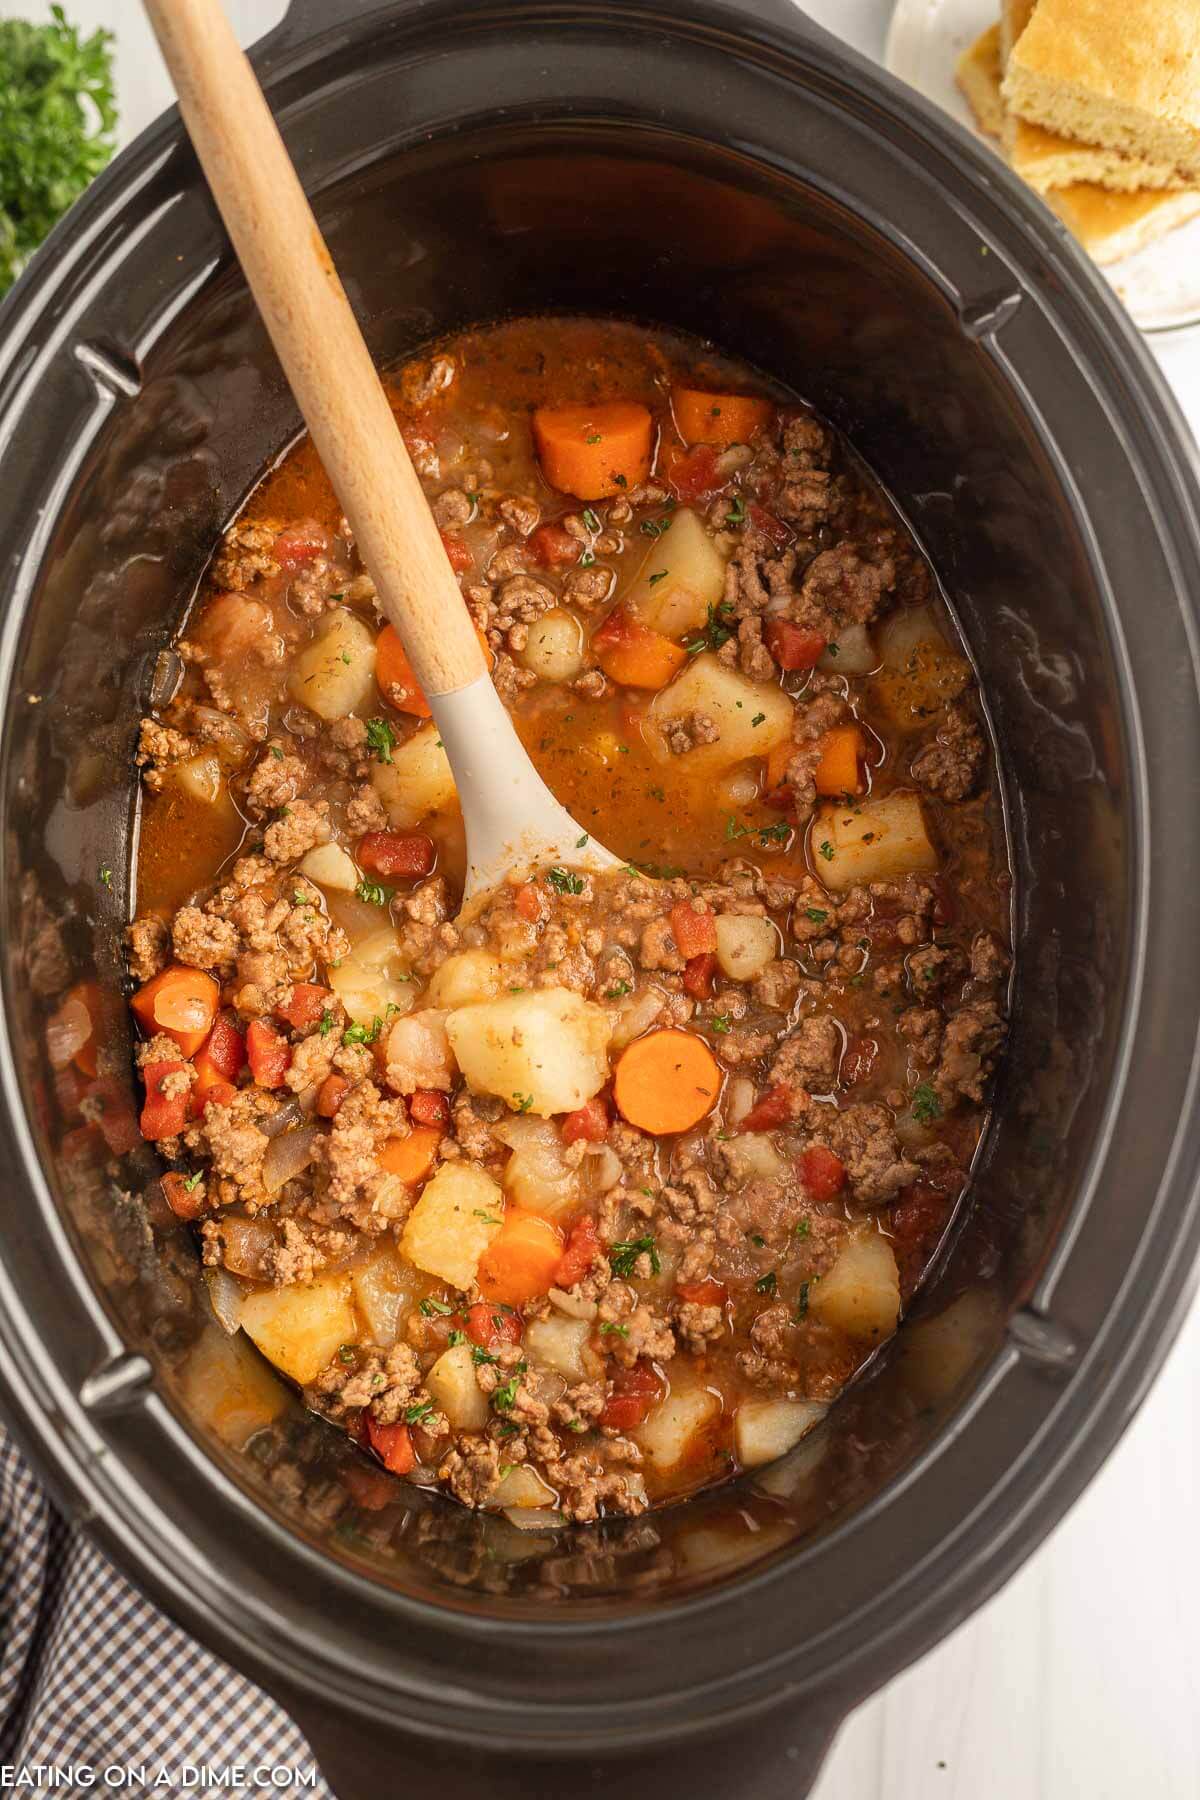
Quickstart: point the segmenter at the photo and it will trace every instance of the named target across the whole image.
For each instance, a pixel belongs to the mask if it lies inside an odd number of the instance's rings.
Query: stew
[[[199,1234],[214,1308],[390,1471],[527,1522],[633,1512],[777,1457],[799,1440],[898,1325],[966,1186],[1004,1033],[1009,895],[1000,813],[972,669],[919,548],[846,443],[794,397],[701,344],[615,322],[536,319],[465,332],[399,370],[389,392],[498,686],[538,767],[577,819],[629,862],[603,880],[562,867],[518,871],[469,923],[456,920],[464,851],[452,777],[431,715],[307,440],[269,474],[226,534],[179,638],[175,695],[142,725],[139,911],[127,934],[144,1095],[139,1130],[166,1158],[165,1199]],[[56,1024],[67,1059],[84,1071],[94,1026],[85,992],[69,998]]]

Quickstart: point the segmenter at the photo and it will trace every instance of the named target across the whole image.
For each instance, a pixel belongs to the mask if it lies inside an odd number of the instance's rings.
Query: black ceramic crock
[[[150,1152],[134,1152],[115,1181],[88,1133],[60,1126],[44,1021],[68,982],[93,974],[116,992],[135,815],[130,748],[169,634],[223,523],[298,422],[175,117],[127,150],[56,233],[0,313],[3,730],[0,1385],[7,1413],[62,1501],[179,1620],[291,1706],[344,1797],[434,1769],[444,1791],[534,1792],[803,1794],[845,1712],[967,1614],[1030,1552],[1094,1472],[1148,1386],[1186,1303],[1197,1245],[1196,1045],[1200,995],[1194,900],[1200,886],[1197,487],[1183,428],[1144,349],[1110,295],[1046,212],[948,122],[793,13],[619,0],[298,0],[256,61],[375,352],[388,361],[437,332],[514,310],[607,311],[702,332],[789,382],[852,437],[923,539],[967,634],[992,712],[1016,866],[1017,983],[1012,1048],[967,1213],[915,1315],[817,1437],[776,1467],[689,1507],[540,1540],[403,1488],[377,1510],[354,1499],[341,1443],[293,1409],[243,1447],[235,1418],[212,1414],[194,1250],[155,1206]]]

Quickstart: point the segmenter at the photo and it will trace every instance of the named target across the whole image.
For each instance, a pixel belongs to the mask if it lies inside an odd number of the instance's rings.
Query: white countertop
[[[1195,1308],[1156,1388],[1107,1466],[1054,1535],[1000,1594],[928,1656],[860,1709],[844,1728],[816,1791],[817,1800],[1196,1800],[1200,1793],[1200,1626],[1195,1599],[1200,1580],[1196,1527],[1200,1496],[1200,1311]],[[66,0],[67,13],[86,29],[102,23],[116,30],[118,81],[124,135],[132,136],[169,102],[168,84],[136,0]],[[809,0],[808,13],[870,56],[881,57],[891,0]],[[1200,436],[1200,335],[1155,343],[1162,366]],[[263,34],[285,10],[282,0],[226,0],[245,40]],[[0,0],[0,16],[46,17],[47,0]]]

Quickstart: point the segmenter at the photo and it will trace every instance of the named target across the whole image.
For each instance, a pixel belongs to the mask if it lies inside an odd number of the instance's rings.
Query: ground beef
[[[943,1016],[936,1008],[914,1006],[905,1010],[897,1017],[896,1024],[898,1034],[908,1042],[917,1060],[924,1064],[931,1063],[937,1055],[942,1036]]]
[[[907,960],[907,974],[914,995],[920,999],[940,993],[956,981],[960,982],[965,978],[966,964],[962,954],[957,948],[936,944],[931,944],[910,954]]]
[[[438,1478],[462,1504],[474,1508],[485,1505],[500,1482],[501,1446],[494,1438],[462,1433],[457,1440],[455,1448],[444,1458],[437,1471]],[[511,1450],[505,1445],[505,1459],[511,1461]]]
[[[593,566],[586,568],[572,568],[566,576],[563,588],[564,600],[584,611],[595,610],[607,600],[612,589],[614,578],[612,571],[602,567]]]
[[[970,950],[970,972],[973,980],[982,984],[992,984],[1003,980],[1007,974],[1010,960],[1007,953],[993,934],[987,931],[979,931],[973,939]]]
[[[280,817],[269,825],[264,834],[264,852],[272,862],[283,864],[297,860],[310,849],[329,840],[331,833],[328,815],[330,806],[327,801],[310,802],[300,799],[285,807]]]
[[[358,787],[348,803],[346,811],[347,829],[356,834],[385,830],[389,822],[387,812],[377,792],[369,781]]]
[[[720,740],[721,733],[718,724],[708,715],[696,709],[670,720],[666,730],[666,744],[672,755],[681,755],[701,746],[714,744]]]
[[[792,525],[804,535],[810,535],[828,522],[836,507],[839,496],[835,479],[827,470],[812,470],[797,474],[795,478],[784,482],[775,499],[774,506],[778,517]]]
[[[457,365],[454,356],[440,353],[428,358],[415,358],[403,366],[399,377],[401,396],[406,407],[413,410],[420,409],[451,386],[457,373]]]
[[[491,1127],[500,1121],[506,1110],[502,1101],[494,1097],[473,1095],[464,1089],[456,1096],[452,1105],[451,1118],[454,1140],[462,1152],[469,1160],[481,1163],[493,1161],[500,1155],[506,1153],[506,1149],[493,1134]]]
[[[876,617],[895,582],[895,563],[885,554],[876,561],[864,558],[860,546],[852,541],[845,541],[815,557],[805,573],[800,593],[802,622],[809,624],[828,638],[836,638],[840,629],[851,623],[868,623]]]
[[[129,970],[134,981],[140,984],[148,982],[168,964],[171,936],[165,921],[156,915],[151,914],[137,918],[126,928],[125,937]]]
[[[209,576],[215,588],[239,592],[259,576],[272,576],[280,573],[280,566],[273,554],[274,544],[280,528],[276,522],[239,521],[229,528],[213,561]]]
[[[323,1409],[335,1418],[366,1408],[380,1425],[400,1422],[408,1408],[428,1400],[423,1388],[420,1366],[413,1348],[405,1344],[397,1344],[385,1352],[358,1353],[346,1363],[339,1357],[318,1376],[312,1387]]]
[[[755,980],[752,987],[752,996],[757,1005],[774,1011],[789,1012],[798,994],[801,979],[800,972],[793,961],[781,958],[769,963]]]
[[[920,1175],[918,1167],[906,1158],[898,1143],[891,1114],[881,1104],[851,1104],[821,1121],[815,1134],[831,1148],[844,1164],[852,1197],[861,1205],[876,1205],[892,1199]]]
[[[781,1043],[771,1063],[769,1078],[771,1082],[817,1092],[829,1092],[835,1085],[842,1052],[842,1033],[832,1015],[822,1014],[803,1018]]]
[[[675,1314],[675,1327],[688,1350],[697,1355],[703,1354],[709,1346],[725,1335],[729,1328],[724,1309],[721,1305],[683,1301],[678,1304]]]
[[[796,817],[801,822],[810,815],[816,805],[817,795],[814,776],[823,754],[823,748],[819,741],[827,731],[844,722],[849,715],[849,708],[844,698],[834,694],[819,694],[809,702],[797,706],[793,716],[793,739],[797,747],[788,764],[785,775],[786,786],[790,789]]]
[[[373,1082],[364,1080],[345,1097],[334,1119],[324,1148],[329,1202],[362,1230],[378,1231],[405,1218],[412,1205],[412,1194],[399,1178],[382,1169],[379,1154],[389,1138],[406,1136],[409,1129],[406,1106],[400,1099],[385,1099]]]
[[[932,742],[918,752],[912,760],[911,773],[914,780],[929,793],[945,801],[956,802],[968,799],[976,789],[985,760],[986,748],[982,733],[965,708],[955,705],[947,708],[944,720]]]
[[[184,906],[176,913],[172,926],[172,946],[175,961],[200,969],[227,973],[235,964],[238,945],[238,931],[231,922],[193,906]]]
[[[256,819],[295,800],[308,781],[308,767],[302,759],[286,754],[279,742],[271,742],[251,772],[243,792],[247,809]]]
[[[651,920],[643,929],[638,948],[638,961],[642,968],[651,971],[681,971],[685,965],[685,960],[676,946],[669,917]]]
[[[262,1278],[280,1286],[308,1283],[324,1268],[345,1258],[354,1247],[354,1240],[349,1233],[317,1226],[305,1225],[291,1218],[283,1218],[280,1227],[281,1236],[273,1252],[266,1258],[262,1271]]]
[[[538,501],[531,496],[505,495],[497,502],[496,510],[501,519],[522,537],[528,537],[539,523],[541,511]]]
[[[278,1109],[278,1102],[258,1088],[240,1089],[228,1105],[208,1105],[200,1119],[186,1129],[183,1140],[192,1153],[211,1161],[216,1204],[229,1205],[241,1201],[253,1213],[269,1199],[262,1185],[262,1165],[270,1140],[260,1126]]]
[[[473,503],[464,492],[456,488],[445,489],[434,501],[431,508],[435,522],[441,528],[452,528],[464,525],[469,522],[474,511]]]
[[[1004,1038],[1004,1023],[998,1008],[991,1000],[963,1005],[947,1022],[942,1042],[940,1059],[933,1084],[941,1104],[949,1110],[962,1096],[980,1105],[984,1097],[984,1090]]]
[[[162,789],[166,769],[195,755],[198,747],[190,737],[173,728],[162,725],[149,717],[141,721],[135,761],[143,771],[143,779],[147,787],[153,791]]]

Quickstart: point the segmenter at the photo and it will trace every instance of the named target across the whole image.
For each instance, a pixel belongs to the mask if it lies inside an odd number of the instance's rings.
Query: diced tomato
[[[768,619],[763,633],[766,647],[780,668],[789,672],[809,669],[815,665],[825,648],[826,640],[816,631],[798,626],[790,621],[781,619]]]
[[[839,1079],[844,1086],[852,1086],[867,1079],[872,1072],[879,1050],[878,1041],[872,1037],[856,1034],[849,1038],[840,1064]]]
[[[299,982],[294,984],[286,1003],[276,1008],[276,1014],[297,1031],[305,1031],[318,1024],[334,999],[331,990],[321,985],[307,982]]]
[[[621,1430],[630,1430],[642,1423],[651,1407],[661,1393],[661,1382],[648,1364],[638,1362],[630,1369],[620,1371],[614,1379],[614,1390],[607,1400],[600,1416],[600,1423]]]
[[[444,1093],[433,1090],[417,1090],[409,1098],[408,1104],[411,1117],[420,1125],[445,1129],[449,1126],[450,1118],[449,1097]]]
[[[387,878],[425,876],[433,870],[436,859],[436,849],[432,839],[424,833],[399,833],[388,831],[374,831],[366,834],[358,841],[355,858],[366,871]]]
[[[789,1083],[778,1083],[769,1089],[741,1120],[741,1129],[752,1131],[761,1131],[781,1127],[791,1122],[796,1115],[796,1091]]]
[[[715,953],[704,953],[689,958],[682,973],[682,981],[685,991],[697,999],[709,998],[714,990],[714,981],[717,959]]]
[[[474,566],[474,554],[460,535],[443,529],[439,534],[454,573],[462,573]]]
[[[846,1180],[846,1169],[840,1158],[825,1146],[815,1144],[803,1152],[799,1160],[799,1169],[801,1180],[810,1198],[816,1202],[831,1200],[842,1190]]]
[[[318,1116],[325,1118],[333,1118],[353,1084],[343,1075],[333,1072],[324,1079],[317,1094],[316,1109]]]
[[[305,521],[287,528],[276,537],[273,552],[275,558],[287,574],[295,574],[305,567],[328,548],[328,538],[324,530],[315,521]]]
[[[88,1083],[82,1097],[91,1103],[89,1110],[95,1109],[97,1124],[112,1155],[128,1154],[137,1144],[139,1137],[139,1124],[132,1097],[126,1085],[115,1076],[105,1076]]]
[[[555,1275],[554,1286],[567,1290],[585,1277],[600,1253],[600,1246],[594,1221],[588,1214],[574,1221]]]
[[[793,534],[791,529],[774,515],[752,500],[747,510],[752,523],[779,548],[784,547],[790,540]]]
[[[466,1333],[473,1343],[482,1348],[493,1350],[499,1347],[519,1343],[522,1335],[522,1323],[519,1314],[486,1301],[471,1304],[466,1313]]]
[[[256,1018],[249,1024],[246,1041],[247,1055],[253,1079],[257,1085],[271,1089],[282,1086],[291,1060],[291,1050],[286,1040],[266,1021]]]
[[[367,1427],[368,1441],[387,1469],[395,1475],[402,1476],[410,1472],[416,1461],[408,1425],[401,1423],[382,1425],[368,1416]]]
[[[676,1290],[681,1299],[694,1304],[711,1306],[724,1304],[728,1297],[728,1291],[724,1284],[712,1277],[696,1282],[678,1285]]]
[[[215,1079],[232,1083],[236,1081],[246,1061],[245,1036],[228,1014],[217,1015],[208,1038],[195,1058],[198,1075],[203,1062],[205,1071]]]
[[[140,1119],[141,1134],[147,1141],[155,1141],[175,1135],[182,1130],[187,1122],[189,1091],[186,1087],[178,1094],[164,1095],[161,1090],[163,1082],[172,1074],[184,1072],[185,1064],[180,1059],[144,1065],[142,1073],[147,1088]]]
[[[161,1184],[164,1195],[173,1213],[180,1219],[191,1221],[199,1217],[205,1206],[206,1200],[202,1184],[175,1171],[168,1171],[161,1176]]]
[[[565,1115],[561,1127],[563,1142],[568,1145],[581,1141],[596,1143],[602,1142],[607,1135],[610,1123],[610,1111],[604,1099],[599,1093],[581,1107]]]
[[[199,1111],[206,1111],[209,1106],[214,1104],[222,1106],[228,1105],[235,1099],[238,1089],[231,1084],[225,1083],[218,1083],[204,1090]]]
[[[541,922],[543,914],[543,905],[541,897],[535,884],[526,883],[517,888],[514,899],[515,909],[520,917],[531,923]]]
[[[669,457],[666,472],[667,483],[678,499],[685,503],[692,503],[717,491],[727,483],[718,468],[718,453],[712,445],[700,444],[688,451]]]
[[[534,531],[528,541],[529,547],[538,563],[547,568],[564,567],[572,565],[577,561],[582,549],[581,543],[562,527],[551,524],[543,524]]]
[[[670,914],[671,931],[680,954],[687,960],[717,950],[716,916],[709,912],[696,912],[689,902],[683,901],[673,907]]]

